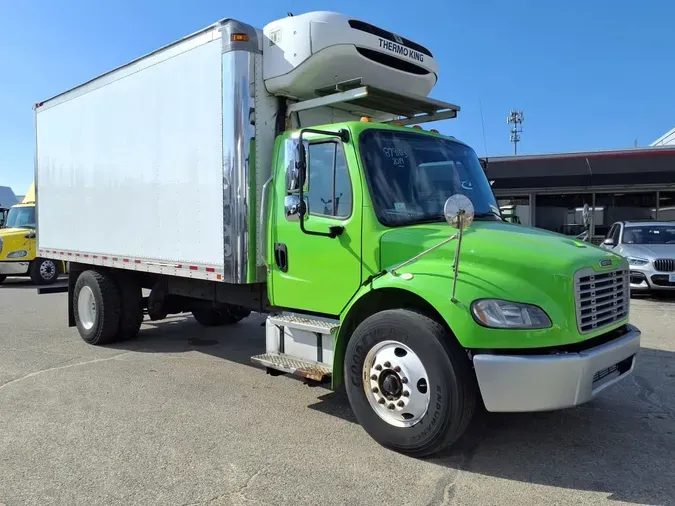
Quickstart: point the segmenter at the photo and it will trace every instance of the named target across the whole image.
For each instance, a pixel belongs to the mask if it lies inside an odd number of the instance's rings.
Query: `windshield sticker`
[[[473,190],[473,188],[472,181],[468,180],[463,180],[461,183],[462,188],[466,190]]]
[[[394,205],[394,209],[397,211],[404,211],[406,210],[406,206],[405,203],[401,202],[395,202]]]

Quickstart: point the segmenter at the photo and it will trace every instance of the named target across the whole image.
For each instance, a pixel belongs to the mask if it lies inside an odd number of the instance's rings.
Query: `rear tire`
[[[60,273],[60,262],[51,259],[37,258],[31,262],[29,269],[29,275],[34,285],[49,285],[53,283],[57,280]]]
[[[7,277],[6,275],[0,275],[0,284],[3,284]]]
[[[83,340],[89,344],[100,345],[111,343],[118,339],[118,331],[120,330],[121,310],[120,293],[113,277],[106,273],[92,270],[87,270],[80,274],[75,284],[72,301],[76,326]]]
[[[346,392],[356,418],[369,435],[384,447],[416,457],[423,457],[440,451],[459,439],[466,430],[474,414],[478,397],[476,381],[471,369],[469,359],[455,338],[439,323],[414,311],[398,309],[379,312],[364,320],[355,330],[347,346],[344,369]]]
[[[191,312],[197,322],[204,326],[221,326],[236,323],[250,315],[250,310],[238,306],[228,305],[228,306],[216,308],[203,308],[195,309]]]

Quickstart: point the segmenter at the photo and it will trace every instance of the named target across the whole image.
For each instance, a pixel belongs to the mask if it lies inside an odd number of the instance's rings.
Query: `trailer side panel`
[[[174,46],[164,57],[154,54],[151,62],[140,61],[138,69],[126,67],[67,94],[62,95],[38,107],[36,113],[37,128],[38,232],[39,249],[94,255],[116,256],[157,263],[201,265],[223,269],[223,224],[221,50],[220,37],[202,35],[199,41],[186,39],[184,51]]]

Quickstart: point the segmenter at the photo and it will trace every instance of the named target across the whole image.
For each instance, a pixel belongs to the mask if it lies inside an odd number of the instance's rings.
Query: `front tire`
[[[80,274],[74,287],[72,300],[75,322],[82,339],[89,344],[100,345],[110,343],[118,339],[118,332],[120,328],[120,318],[121,310],[120,293],[114,279],[106,273],[92,270],[87,270]]]
[[[51,259],[37,258],[31,262],[29,270],[29,275],[34,285],[49,285],[53,283],[57,280],[60,273],[60,262]]]
[[[457,440],[466,430],[474,414],[478,396],[476,382],[471,370],[469,359],[455,338],[439,323],[414,311],[398,309],[379,312],[366,319],[356,328],[347,346],[345,364],[346,392],[357,420],[371,437],[387,448],[416,457],[423,457],[442,450]]]
[[[250,315],[250,310],[237,306],[229,305],[224,307],[214,308],[196,308],[192,310],[192,314],[197,322],[204,326],[221,326],[236,323]]]

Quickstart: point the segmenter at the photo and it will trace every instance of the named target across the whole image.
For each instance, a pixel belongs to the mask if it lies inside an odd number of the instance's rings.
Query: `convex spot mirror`
[[[444,206],[444,215],[446,220],[450,226],[456,229],[465,229],[470,226],[474,219],[474,208],[470,199],[464,195],[460,194],[455,194],[447,199]]]
[[[289,195],[284,198],[285,216],[288,221],[299,221],[301,217],[307,215],[309,212],[309,203],[307,197],[303,196],[304,206],[301,206],[299,195]]]

